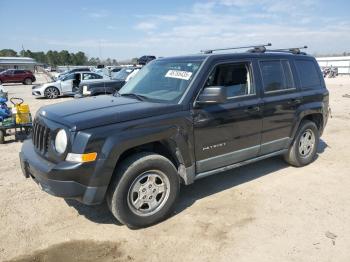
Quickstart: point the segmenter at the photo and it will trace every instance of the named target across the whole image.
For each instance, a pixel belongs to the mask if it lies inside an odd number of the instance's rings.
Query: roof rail
[[[215,51],[219,51],[232,50],[239,49],[252,48],[258,50],[266,50],[267,45],[268,46],[272,46],[271,42],[266,44],[257,45],[247,46],[236,47],[224,48],[214,49],[202,50],[199,52],[206,54],[210,54],[214,52]]]
[[[307,46],[302,46],[304,47],[288,48],[281,49],[265,50],[268,52],[283,52],[295,54],[305,54],[303,55],[307,54],[305,52],[301,52],[301,49],[306,49],[309,47]]]

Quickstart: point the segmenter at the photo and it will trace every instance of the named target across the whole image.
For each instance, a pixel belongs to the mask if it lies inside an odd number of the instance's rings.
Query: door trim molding
[[[247,160],[234,164],[223,167],[209,171],[200,173],[196,175],[195,180],[197,180],[208,176],[226,171],[242,166],[259,161],[265,159],[283,154],[287,152],[287,149],[283,149],[283,150],[278,151],[268,154],[251,159]]]
[[[251,147],[232,152],[216,156],[201,160],[196,162],[196,168],[197,172],[201,172],[226,166],[231,164],[243,161],[250,158],[254,157],[258,154],[260,149],[260,145],[259,145]]]

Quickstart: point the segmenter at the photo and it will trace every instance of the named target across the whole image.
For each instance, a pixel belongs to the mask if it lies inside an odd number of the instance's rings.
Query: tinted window
[[[227,94],[228,98],[231,98],[245,95],[254,94],[255,92],[254,86],[252,85],[250,65],[243,63],[235,63],[233,64],[226,64],[218,65],[211,73],[208,78],[205,86],[223,86],[227,88]]]
[[[296,60],[296,62],[297,68],[301,83],[302,88],[319,88],[321,87],[321,83],[320,79],[319,72],[316,68],[316,66],[314,62],[309,60]]]
[[[83,80],[99,79],[100,79],[102,78],[103,77],[97,74],[88,73],[84,73],[83,76]]]
[[[75,79],[75,74],[70,74],[66,76],[65,76],[62,81],[73,80]]]
[[[15,74],[24,74],[26,72],[22,70],[17,70],[16,69]]]
[[[264,88],[265,92],[278,91],[287,89],[294,88],[294,84],[291,69],[288,61],[284,60],[280,61],[260,61],[260,65],[263,81]]]

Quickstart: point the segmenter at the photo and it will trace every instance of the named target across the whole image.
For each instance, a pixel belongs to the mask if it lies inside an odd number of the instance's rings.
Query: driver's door
[[[254,81],[252,64],[249,60],[245,62],[236,62],[220,64],[213,68],[204,87],[207,86],[226,86],[227,100],[224,104],[211,104],[196,106],[193,112],[194,122],[194,131],[196,166],[196,174],[213,170],[252,158],[257,157],[260,147],[262,126],[261,99],[257,94]]]
[[[67,94],[72,93],[73,86],[73,82],[75,78],[75,74],[73,73],[72,73],[62,79],[60,84],[61,86],[61,91],[63,94]]]

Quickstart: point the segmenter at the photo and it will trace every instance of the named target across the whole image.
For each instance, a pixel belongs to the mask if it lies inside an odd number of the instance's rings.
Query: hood
[[[177,104],[167,104],[146,102],[124,97],[116,97],[105,95],[104,96],[90,97],[72,100],[67,102],[60,103],[43,107],[36,114],[58,123],[61,123],[75,131],[111,124],[133,120],[154,116],[175,112],[181,110],[182,106]]]

